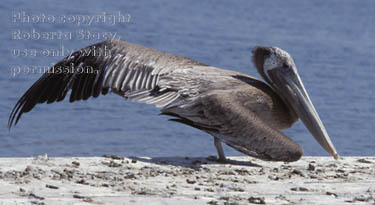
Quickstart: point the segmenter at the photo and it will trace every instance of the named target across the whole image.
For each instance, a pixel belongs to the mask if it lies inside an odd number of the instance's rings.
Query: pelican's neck
[[[289,115],[288,119],[290,120],[290,125],[291,125],[296,122],[299,118],[299,117],[296,112],[292,106],[283,95],[282,92],[279,91],[277,87],[276,88],[267,77],[267,76],[261,73],[260,73],[265,81],[265,85],[266,83],[272,90],[280,99],[287,112]]]

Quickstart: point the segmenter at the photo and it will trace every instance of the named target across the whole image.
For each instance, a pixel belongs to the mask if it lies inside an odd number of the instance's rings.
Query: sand
[[[213,157],[204,158],[172,157],[161,158],[108,156],[81,158],[50,158],[46,156],[40,156],[35,158],[0,158],[0,204],[169,204],[259,204],[375,204],[375,157],[346,157],[337,161],[330,157],[304,157],[299,161],[291,163],[261,161],[248,157],[231,157],[231,164],[222,164],[215,161]]]

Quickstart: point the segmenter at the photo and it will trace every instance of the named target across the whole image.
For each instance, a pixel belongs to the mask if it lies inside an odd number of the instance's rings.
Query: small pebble
[[[357,162],[364,163],[366,163],[371,164],[372,162],[366,159],[362,158],[360,159],[358,159]]]
[[[218,205],[218,202],[214,200],[210,200],[212,201],[207,202],[207,204],[212,205]]]
[[[52,189],[58,189],[59,187],[52,185],[50,185],[46,184],[46,187]]]
[[[80,166],[80,163],[76,161],[74,161],[73,160],[72,165],[77,167]]]
[[[275,175],[269,175],[268,178],[275,181],[280,179],[279,176]]]
[[[332,192],[326,192],[326,195],[333,196],[336,198],[338,197],[338,195]]]
[[[197,182],[194,180],[186,179],[186,182],[189,184],[195,184]]]
[[[35,195],[34,193],[30,193],[29,196],[30,197],[41,200],[44,200],[46,198],[39,196]]]
[[[230,198],[227,196],[223,196],[218,199],[228,201]]]
[[[315,171],[315,165],[314,165],[311,163],[309,163],[307,170],[311,171]]]
[[[359,196],[354,197],[353,201],[368,202],[374,198],[371,196],[367,196],[361,195]]]
[[[293,191],[301,191],[306,192],[304,191],[308,191],[310,190],[304,187],[294,187],[290,189]]]
[[[248,200],[250,203],[255,204],[266,204],[265,199],[264,197],[249,197]]]

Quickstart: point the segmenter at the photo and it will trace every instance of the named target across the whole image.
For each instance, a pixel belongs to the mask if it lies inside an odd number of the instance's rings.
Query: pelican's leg
[[[219,157],[218,161],[222,162],[226,162],[227,160],[224,153],[221,142],[222,141],[218,138],[214,137],[214,143],[218,153],[218,157]]]

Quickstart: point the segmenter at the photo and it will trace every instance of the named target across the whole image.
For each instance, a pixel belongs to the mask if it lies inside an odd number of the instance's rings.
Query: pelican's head
[[[332,155],[336,160],[339,157],[328,135],[326,130],[319,117],[309,97],[299,76],[294,61],[288,52],[276,47],[269,47],[257,46],[253,51],[253,61],[259,73],[265,80],[278,94],[288,106],[290,108],[296,113],[310,132],[322,147]]]

